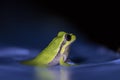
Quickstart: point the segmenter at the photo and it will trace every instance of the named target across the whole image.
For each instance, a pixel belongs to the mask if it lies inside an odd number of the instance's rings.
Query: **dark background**
[[[7,1],[9,0],[5,0],[0,2],[1,7],[0,18],[0,26],[1,24],[0,31],[2,38],[1,36],[1,41],[7,43],[4,41],[11,41],[12,43],[12,39],[9,40],[9,33],[11,33],[15,35],[18,31],[14,31],[14,29],[18,29],[16,30],[22,29],[20,25],[18,24],[23,23],[26,21],[35,21],[39,22],[40,21],[39,18],[43,18],[44,19],[43,15],[51,15],[58,16],[64,18],[64,20],[72,25],[72,28],[74,28],[78,35],[82,33],[88,37],[88,39],[92,41],[92,42],[96,42],[99,44],[105,45],[107,47],[111,49],[116,51],[119,48],[120,44],[119,32],[118,15],[118,6],[113,3],[103,2],[95,2],[97,3],[91,2],[87,2],[69,1],[60,1],[62,0],[56,1],[44,1],[38,0],[40,1],[35,0],[31,1],[21,1],[13,0]],[[34,26],[29,25],[25,26],[22,27],[26,27],[28,29],[34,29],[38,27],[39,26]],[[47,29],[51,28],[55,28],[51,26]],[[7,36],[5,39],[4,36],[7,35]],[[25,41],[20,41],[23,42]]]
[[[63,77],[73,80],[120,80],[119,73],[120,75],[120,55],[116,52],[115,52],[119,47],[120,43],[119,32],[119,16],[118,18],[119,12],[118,5],[113,2],[104,2],[95,2],[89,1],[91,2],[84,2],[80,1],[80,2],[74,0],[70,1],[62,0],[51,1],[32,0],[26,1],[28,0],[21,1],[23,0],[3,0],[5,1],[0,1],[0,79],[3,80],[35,80],[36,74],[35,72],[39,73],[39,70],[36,70],[35,67],[20,64],[20,61],[23,60],[30,59],[34,57],[41,52],[42,49],[56,36],[58,32],[62,30],[66,32],[70,32],[74,33],[77,37],[77,39],[71,47],[70,52],[69,58],[74,62],[76,63],[80,63],[80,65],[73,67],[65,68],[63,71],[65,70],[65,76]],[[62,74],[59,74],[60,69],[56,67],[55,69],[54,67],[49,71],[54,71],[51,73],[55,73],[56,77],[57,77]],[[57,69],[57,73],[55,72]]]

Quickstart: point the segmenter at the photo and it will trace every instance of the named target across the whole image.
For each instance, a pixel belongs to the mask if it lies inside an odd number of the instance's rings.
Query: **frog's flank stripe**
[[[61,56],[60,52],[62,48],[66,42],[66,39],[64,39],[64,40],[61,44],[60,48],[56,56],[55,57],[48,65],[51,66],[59,64],[59,61]]]

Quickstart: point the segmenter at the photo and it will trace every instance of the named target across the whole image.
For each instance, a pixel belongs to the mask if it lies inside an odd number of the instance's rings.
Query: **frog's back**
[[[59,37],[61,38],[57,37],[55,37],[45,49],[41,51],[42,52],[38,54],[37,57],[34,58],[34,59],[21,62],[24,64],[33,65],[46,65],[50,63],[55,57],[58,53],[60,47],[62,43],[63,38]]]
[[[62,43],[62,41],[58,41],[58,38],[54,38],[48,46],[39,54],[38,55],[35,59],[37,61],[44,63],[48,63],[52,61],[55,57],[57,54]],[[59,38],[59,40],[60,40],[60,39]],[[62,40],[62,39],[61,38],[61,40]]]

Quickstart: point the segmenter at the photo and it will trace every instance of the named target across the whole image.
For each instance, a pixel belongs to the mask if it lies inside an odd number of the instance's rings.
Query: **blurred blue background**
[[[56,5],[54,3],[48,4],[41,1],[27,1],[29,2],[12,0],[11,1],[3,0],[5,1],[1,1],[0,18],[0,79],[3,80],[35,80],[34,71],[34,67],[28,66],[23,65],[19,64],[19,61],[32,58],[36,56],[41,50],[45,48],[52,39],[56,36],[59,31],[63,31],[70,32],[76,35],[77,36],[77,40],[72,44],[70,53],[69,58],[73,61],[77,63],[81,63],[82,64],[76,67],[71,67],[67,70],[71,75],[69,76],[69,80],[86,80],[90,79],[95,80],[108,80],[106,79],[113,80],[119,80],[120,78],[119,76],[120,72],[120,64],[119,57],[120,57],[119,53],[115,51],[120,46],[115,44],[120,43],[116,41],[118,40],[118,38],[114,37],[113,36],[119,33],[114,33],[114,35],[113,35],[111,31],[106,29],[105,27],[106,25],[110,26],[106,23],[104,26],[103,23],[100,24],[100,19],[102,18],[96,19],[98,20],[98,24],[96,20],[92,20],[95,16],[92,18],[86,13],[92,11],[90,10],[85,11],[87,8],[80,6],[77,8],[72,6],[68,5],[62,3],[62,6]],[[90,24],[88,23],[93,23],[92,22],[97,24]],[[65,5],[69,7],[69,8],[65,7]]]

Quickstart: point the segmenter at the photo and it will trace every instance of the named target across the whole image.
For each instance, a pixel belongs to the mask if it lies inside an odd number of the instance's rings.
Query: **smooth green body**
[[[37,55],[34,59],[30,60],[22,61],[23,64],[31,65],[38,66],[49,66],[50,63],[54,61],[52,60],[56,60],[55,59],[58,54],[60,55],[58,60],[60,61],[56,63],[60,63],[58,64],[65,66],[69,66],[69,64],[64,61],[66,61],[65,56],[67,59],[68,53],[68,49],[71,43],[75,41],[76,40],[76,36],[75,35],[66,33],[67,32],[60,31],[56,37],[50,42],[48,46]],[[66,36],[67,34],[67,38]],[[54,66],[54,63],[53,64]]]

